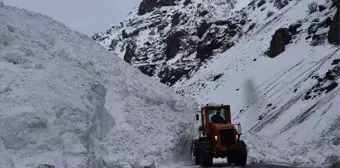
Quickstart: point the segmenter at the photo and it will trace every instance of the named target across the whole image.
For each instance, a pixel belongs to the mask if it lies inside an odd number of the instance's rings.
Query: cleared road
[[[252,164],[244,166],[240,166],[230,165],[223,163],[219,163],[215,164],[211,167],[209,168],[299,168],[297,167],[288,166],[276,165],[260,165]],[[178,167],[176,166],[172,168],[203,168],[200,166],[187,165],[185,166],[178,166]]]
[[[214,163],[212,167],[208,167],[211,168],[300,168],[302,167],[287,166],[271,164],[251,164],[244,166],[236,166],[233,164],[229,164],[223,159],[214,159]],[[167,167],[165,168],[204,168],[199,165],[192,165],[186,164],[188,165],[181,165],[175,166],[175,165]]]

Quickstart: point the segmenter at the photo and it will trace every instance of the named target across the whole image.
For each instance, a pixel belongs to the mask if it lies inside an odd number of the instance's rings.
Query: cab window
[[[208,108],[209,118],[209,123],[226,123],[228,120],[227,112],[227,108],[225,107],[221,107],[223,108]]]

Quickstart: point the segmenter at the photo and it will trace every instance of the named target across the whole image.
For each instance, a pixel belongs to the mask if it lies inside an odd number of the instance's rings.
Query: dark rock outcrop
[[[287,28],[281,28],[277,30],[276,31],[272,37],[272,39],[270,43],[270,47],[268,52],[267,53],[268,56],[272,58],[273,58],[285,51],[285,45],[289,44],[289,42],[292,38],[292,36],[290,32],[289,32]]]
[[[288,0],[275,0],[274,5],[276,8],[281,9],[290,3],[289,2]]]
[[[340,63],[340,59],[334,59],[331,64],[332,65],[336,65]]]
[[[197,29],[197,33],[198,37],[202,38],[201,37],[206,33],[206,31],[210,28],[211,24],[206,22],[203,22]]]
[[[175,0],[144,0],[140,3],[138,11],[138,15],[144,15],[146,13],[150,12],[154,10],[154,8],[158,8],[164,6],[171,6],[175,5]]]
[[[319,28],[324,28],[330,26],[332,23],[332,19],[329,17],[328,16],[325,20],[320,23],[319,22],[319,26],[318,24]]]
[[[340,42],[340,25],[339,8],[338,8],[336,13],[330,26],[330,28],[328,34],[328,39],[329,43],[334,44],[339,44]]]
[[[124,59],[127,63],[131,64],[131,60],[134,56],[136,48],[136,45],[135,44],[131,42],[132,43],[128,43],[127,47],[126,45],[126,50],[124,55]]]
[[[298,33],[297,29],[301,27],[303,25],[300,23],[297,23],[290,25],[288,29],[289,32],[293,35]]]
[[[327,8],[323,5],[319,5],[318,7],[320,12],[321,12]]]
[[[203,60],[207,59],[211,54],[212,56],[213,50],[217,49],[223,45],[223,44],[215,40],[212,40],[209,44],[205,44],[201,43],[198,45],[196,57],[198,59],[200,59],[200,61],[205,61]]]
[[[317,32],[318,28],[319,27],[317,23],[312,23],[308,28],[308,34],[313,34]]]
[[[332,0],[333,4],[332,2],[331,8],[336,6],[338,9],[340,6],[339,0]]]
[[[187,6],[188,5],[191,3],[191,0],[185,0],[183,3],[183,5]]]
[[[138,69],[143,73],[149,76],[151,76],[155,75],[156,65],[142,65],[144,66],[139,66]]]
[[[173,15],[172,22],[172,27],[176,26],[177,25],[180,23],[180,18],[181,14],[180,13],[176,13]]]
[[[324,92],[327,93],[333,90],[339,86],[339,84],[337,81],[340,77],[340,67],[339,60],[335,59],[331,64],[333,67],[327,71],[323,77],[318,76],[312,76],[311,78],[316,80],[316,82],[306,93],[304,97],[306,99],[304,100],[313,99],[319,96]]]
[[[178,31],[178,32],[173,33],[168,36],[166,40],[166,50],[165,52],[167,60],[168,60],[175,57],[180,48],[180,38],[183,36],[185,36],[185,33],[183,32]]]
[[[223,73],[219,74],[215,76],[214,77],[212,80],[212,81],[216,81],[217,80],[223,76]]]
[[[175,69],[165,66],[162,70],[158,75],[158,76],[161,80],[160,82],[164,83],[170,86],[171,86],[180,79],[184,76],[188,76],[188,72],[192,71],[190,70],[192,69],[184,68],[179,68]]]
[[[35,168],[57,168],[55,166],[46,164],[40,164],[40,165]]]
[[[319,45],[324,44],[324,43],[327,38],[327,34],[325,33],[321,33],[323,34],[315,34],[312,36],[312,40],[310,44],[310,45],[315,46]]]
[[[257,2],[257,7],[261,7],[262,5],[266,3],[266,0],[259,0],[258,4]]]

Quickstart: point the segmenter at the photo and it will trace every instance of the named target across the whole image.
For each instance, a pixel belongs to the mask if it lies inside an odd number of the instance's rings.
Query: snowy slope
[[[186,132],[190,128],[188,124],[193,118],[191,113],[196,104],[191,101],[183,100],[167,87],[152,80],[117,57],[89,38],[74,31],[46,16],[13,7],[0,5],[0,167],[11,168],[33,168],[45,164],[61,168],[73,168],[77,167],[88,168],[117,167],[141,167],[159,163],[163,160],[176,159],[172,156],[184,157],[183,153],[178,146],[187,143]]]
[[[259,8],[250,9],[248,5],[247,16],[257,24],[251,32],[240,39],[237,44],[219,56],[215,57],[202,68],[192,75],[191,79],[184,79],[173,86],[177,91],[186,97],[194,97],[201,105],[210,102],[231,104],[234,121],[242,123],[244,131],[248,132],[245,137],[250,147],[250,162],[267,162],[296,164],[308,167],[324,167],[335,161],[340,162],[340,133],[338,129],[340,122],[340,90],[339,86],[340,80],[340,49],[338,45],[331,45],[322,35],[328,31],[330,27],[322,26],[327,17],[333,18],[337,8],[331,7],[332,3],[321,0],[316,1],[318,5],[323,5],[326,9],[320,12],[318,7],[316,12],[309,14],[308,7],[312,0],[290,1],[287,5],[280,9],[274,7],[272,1],[267,1]],[[270,41],[276,30],[282,27],[288,27],[295,23],[300,23],[301,25],[283,53],[274,58],[269,58],[265,54],[270,45]],[[309,32],[313,23],[318,28],[314,35]],[[267,11],[273,11],[273,16],[267,16]]]

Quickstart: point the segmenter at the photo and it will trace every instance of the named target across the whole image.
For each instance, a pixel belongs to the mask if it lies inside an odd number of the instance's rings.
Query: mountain
[[[21,9],[4,5],[1,0],[0,5],[0,168],[73,168],[77,167],[88,168],[119,167],[142,167],[156,165],[161,162],[185,157],[183,151],[187,145],[185,145],[190,138],[189,125],[196,107],[194,101],[182,99],[166,86],[153,80],[117,57],[87,36],[71,30],[64,25],[46,16]]]
[[[340,134],[337,128],[340,122],[339,113],[340,90],[339,86],[340,80],[340,49],[338,44],[339,26],[333,35],[331,30],[339,24],[339,9],[330,2],[318,1],[291,1],[284,7],[278,10],[270,1],[265,3],[259,8],[252,8],[247,15],[257,22],[253,29],[246,35],[239,39],[238,43],[222,54],[216,56],[199,70],[189,79],[184,79],[173,86],[176,91],[186,97],[193,97],[201,104],[212,102],[231,104],[234,121],[242,123],[244,131],[250,134],[245,137],[253,153],[257,153],[255,158],[250,158],[254,163],[268,162],[294,164],[305,167],[326,167],[330,165],[334,167],[339,167]],[[274,12],[271,16],[267,17],[270,10]]]
[[[243,1],[219,0],[214,1],[204,0],[163,0],[158,1],[150,0],[143,0],[141,4],[136,8],[118,26],[113,26],[105,32],[97,33],[92,38],[107,49],[144,73],[169,86],[184,97],[196,99],[200,104],[215,103],[231,104],[233,120],[242,123],[247,143],[250,149],[250,157],[247,162],[260,163],[283,163],[309,167],[325,167],[331,165],[336,167],[340,165],[340,132],[336,128],[340,125],[339,111],[340,91],[339,4],[338,0],[254,0],[245,5]]]
[[[236,0],[221,0],[211,1],[207,0],[197,1],[184,0],[186,1],[162,0],[158,1],[152,0],[144,0],[137,9],[136,7],[119,25],[113,26],[105,32],[94,34],[93,39],[105,46],[108,50],[112,51],[129,63],[143,72],[161,82],[171,86],[179,80],[183,78],[188,77],[207,61],[214,54],[214,50],[219,49],[215,52],[222,52],[234,45],[233,39],[237,39],[239,33],[243,27],[248,26],[246,15],[236,15],[230,19],[230,12],[233,8]]]

